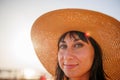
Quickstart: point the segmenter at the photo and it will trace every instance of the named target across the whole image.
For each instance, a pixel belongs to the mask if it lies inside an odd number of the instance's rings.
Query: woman
[[[39,17],[35,22],[32,27],[31,35],[34,48],[37,55],[40,61],[49,73],[51,73],[56,79],[57,80],[63,80],[63,78],[67,78],[74,79],[74,77],[77,77],[81,75],[86,72],[86,80],[96,80],[102,79],[100,80],[105,80],[105,74],[111,78],[107,79],[108,80],[119,80],[120,78],[120,60],[120,32],[120,22],[117,20],[113,18],[102,13],[97,12],[95,11],[80,9],[59,9],[61,10],[57,10],[51,11]],[[81,56],[75,53],[74,55],[70,53],[69,56],[73,55],[72,56],[73,59],[75,55],[76,56],[74,60],[73,61],[73,66],[71,66],[72,62],[72,60],[71,60],[70,65],[70,67],[68,62],[68,68],[66,65],[67,70],[64,70],[63,66],[63,62],[64,62],[61,56],[69,55],[66,53],[69,52],[75,52],[70,50],[72,44],[74,44],[73,42],[71,43],[71,39],[74,40],[78,39],[86,45],[86,46],[80,45],[76,45],[76,47],[81,47],[77,49],[79,53],[81,49]],[[79,68],[78,72],[74,71],[73,72],[74,74],[71,73],[71,68],[74,67],[74,62]],[[87,47],[90,46],[91,50],[91,55],[90,53],[87,57],[88,52],[82,47]],[[59,38],[66,32],[68,32],[67,34],[60,39]],[[66,42],[64,46],[59,46],[64,43],[61,42]],[[71,44],[67,44],[68,40]],[[85,50],[86,54],[82,54]],[[95,43],[98,42],[99,46]],[[71,34],[71,37],[69,37],[69,34]],[[80,73],[77,76],[76,73]],[[58,61],[59,63],[60,66],[58,66]],[[90,37],[89,35],[85,33],[89,33]],[[76,31],[80,31],[81,32],[76,32]],[[56,71],[56,67],[57,69],[57,74]],[[73,32],[69,32],[70,31],[74,31]],[[64,55],[61,53],[65,53]],[[67,50],[66,48],[67,45]],[[65,64],[67,63],[66,61]]]
[[[95,40],[88,35],[82,32],[76,31],[69,31],[62,35],[60,39],[59,38],[58,47],[58,66],[56,72],[56,80],[65,80],[63,79],[68,80],[106,80],[105,78],[105,74],[103,69],[102,60],[102,54],[101,49]]]

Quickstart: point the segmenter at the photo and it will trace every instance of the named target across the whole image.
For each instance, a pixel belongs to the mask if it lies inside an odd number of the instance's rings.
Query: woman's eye
[[[67,47],[67,45],[61,45],[60,44],[59,49],[66,49]]]
[[[82,43],[78,43],[74,45],[75,48],[79,48],[84,46],[83,45]]]

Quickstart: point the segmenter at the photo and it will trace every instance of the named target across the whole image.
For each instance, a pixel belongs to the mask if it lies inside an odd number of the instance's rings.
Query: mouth
[[[72,69],[78,66],[78,64],[64,64],[64,69]]]

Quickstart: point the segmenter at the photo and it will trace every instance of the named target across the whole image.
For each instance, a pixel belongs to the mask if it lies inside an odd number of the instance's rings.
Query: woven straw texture
[[[91,38],[92,37],[98,42],[102,49],[103,53],[103,61],[104,69],[107,75],[112,79],[109,80],[120,80],[120,22],[113,18],[104,14],[97,12],[89,10],[77,9],[59,9],[61,10],[57,10],[49,12],[39,17],[34,23],[31,30],[31,36],[34,48],[38,57],[40,61],[47,70],[53,75],[55,75],[55,72],[57,60],[57,43],[60,36],[64,33],[68,31],[75,30],[79,31],[86,32],[90,33]]]

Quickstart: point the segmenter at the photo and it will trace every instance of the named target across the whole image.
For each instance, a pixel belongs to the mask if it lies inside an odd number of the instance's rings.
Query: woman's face
[[[60,67],[63,71],[67,77],[68,77],[72,80],[72,79],[75,80],[75,79],[78,80],[76,79],[81,80],[85,80],[89,79],[90,70],[94,59],[94,50],[90,42],[88,40],[88,43],[83,41],[76,35],[74,35],[74,38],[69,36],[69,34],[67,34],[64,40],[60,41],[59,46],[58,56],[58,60]]]

